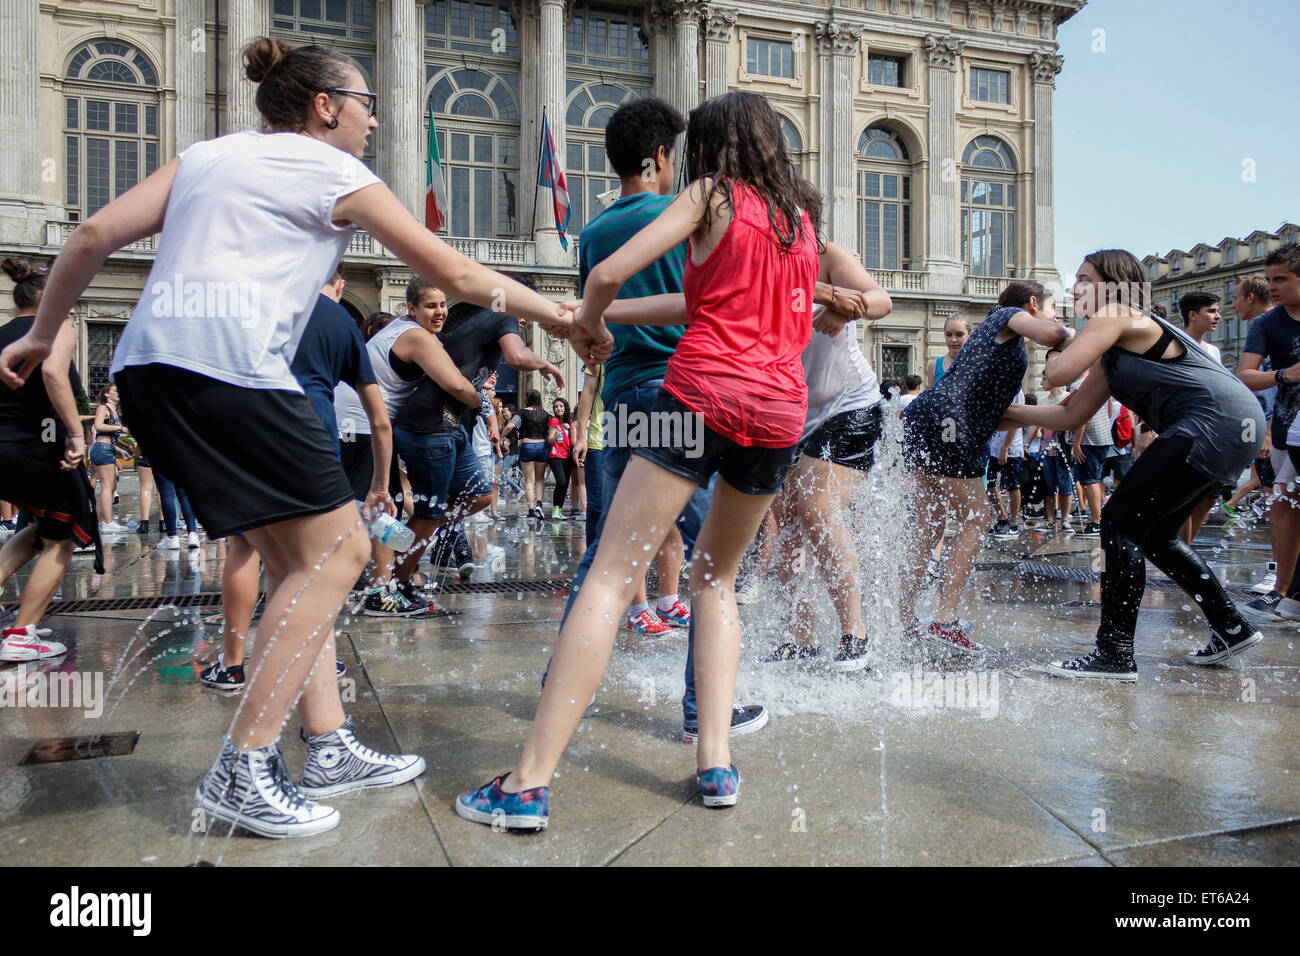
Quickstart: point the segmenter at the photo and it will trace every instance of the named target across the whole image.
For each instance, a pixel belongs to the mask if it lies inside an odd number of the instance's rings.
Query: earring
[[[326,124],[326,128],[332,130],[337,128],[339,124],[337,115],[331,117],[331,123]]]

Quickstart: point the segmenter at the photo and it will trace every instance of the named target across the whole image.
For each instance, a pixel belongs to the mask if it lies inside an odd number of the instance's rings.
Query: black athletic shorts
[[[671,472],[706,487],[715,473],[735,489],[748,495],[773,495],[779,490],[798,453],[798,445],[781,448],[744,446],[715,432],[701,422],[689,432],[693,441],[672,447],[635,447],[632,454],[644,457]],[[652,411],[651,416],[672,416],[657,421],[684,422],[687,417],[696,415],[664,389]],[[668,428],[656,426],[651,432],[662,435],[668,432]]]
[[[802,441],[799,447],[799,454],[828,461],[838,465],[865,472],[874,465],[874,450],[881,433],[882,413],[881,402],[868,408],[854,409],[837,414],[826,420]]]
[[[115,377],[121,399],[123,418],[149,459],[176,484],[184,488],[199,519],[209,536],[215,539],[292,518],[328,512],[352,501],[352,490],[324,426],[305,394],[277,389],[249,389],[216,380],[188,370],[162,364],[127,367]]]
[[[0,443],[0,500],[8,501],[31,516],[35,523],[39,537],[51,541],[61,541],[71,538],[84,545],[95,539],[97,530],[93,498],[83,469],[65,470],[59,466],[64,446],[62,442],[55,444],[38,443],[34,444]]]
[[[372,444],[372,435],[364,433],[355,433],[350,441],[340,439],[340,452],[341,464],[351,486],[354,499],[363,502],[368,495],[374,471]]]

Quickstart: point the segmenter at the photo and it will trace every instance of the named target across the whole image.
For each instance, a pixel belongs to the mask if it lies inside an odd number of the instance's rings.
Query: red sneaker
[[[18,662],[39,660],[58,656],[66,653],[66,647],[60,643],[46,640],[38,635],[38,630],[34,625],[23,628],[11,628],[3,630],[3,636],[0,642],[0,662]]]
[[[691,612],[683,602],[678,600],[667,610],[656,609],[656,614],[661,621],[669,626],[682,628],[689,627],[691,619]]]
[[[944,625],[934,620],[929,626],[926,633],[927,639],[933,643],[958,653],[973,654],[985,650],[983,646],[971,640],[966,629],[962,626],[962,622],[957,621]]]
[[[658,635],[673,631],[672,627],[660,620],[658,616],[652,611],[647,609],[634,616],[629,614],[627,622],[628,628],[640,633],[650,635]]]

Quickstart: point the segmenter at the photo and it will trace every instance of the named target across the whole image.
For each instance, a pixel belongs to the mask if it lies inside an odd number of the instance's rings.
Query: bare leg
[[[538,708],[517,768],[501,786],[509,792],[549,785],[561,757],[605,671],[622,613],[634,593],[636,580],[644,575],[645,555],[658,548],[697,485],[638,456],[633,456],[614,496],[593,564],[561,631]],[[652,550],[647,552],[631,545],[635,542],[648,543]],[[697,627],[697,655],[701,630]]]
[[[963,526],[950,544],[941,594],[934,610],[934,620],[944,623],[955,620],[962,593],[972,570],[979,551],[984,530],[979,515],[982,507],[983,489],[979,479],[942,478],[947,498]]]
[[[139,479],[139,520],[141,524],[148,520],[153,506],[154,489],[155,485],[152,468],[136,466]]]
[[[35,524],[29,524],[16,534],[11,536],[0,549],[0,587],[3,587],[12,576],[38,553],[36,529]]]
[[[289,711],[332,638],[334,620],[350,588],[363,568],[369,548],[355,505],[350,502],[330,512],[309,517],[290,519],[245,533],[266,563],[269,576],[279,581],[268,597],[258,641],[254,642],[250,679],[230,733],[233,744],[243,751],[270,745],[277,737]]]
[[[1201,528],[1214,503],[1214,499],[1208,499],[1200,503],[1196,507],[1180,529],[1179,535],[1185,543],[1191,544]]]
[[[115,465],[96,465],[94,469],[95,480],[99,482],[98,499],[98,521],[102,523],[108,523],[116,520],[112,501],[116,480],[116,470]]]
[[[71,560],[74,544],[72,539],[56,541],[41,538],[41,552],[23,589],[21,604],[17,618],[13,626],[19,628],[37,624],[47,609],[56,591],[64,579]]]
[[[245,644],[256,604],[260,574],[260,563],[257,552],[243,535],[232,535],[229,540],[222,579],[223,633],[223,660],[226,666],[242,665],[245,654]],[[268,593],[272,590],[268,580]]]
[[[1278,495],[1270,511],[1270,536],[1274,560],[1278,567],[1276,580],[1285,587],[1285,582],[1292,580],[1300,549],[1300,496],[1295,492],[1289,492]],[[1282,488],[1279,482],[1278,491]]]
[[[944,535],[950,512],[944,494],[943,479],[930,476],[916,469],[912,475],[912,495],[917,518],[917,536],[915,546],[907,550],[904,559],[910,563],[905,569],[899,601],[900,615],[905,628],[917,622],[916,604],[929,554],[944,541]],[[947,561],[952,561],[953,545],[945,545],[945,552]]]

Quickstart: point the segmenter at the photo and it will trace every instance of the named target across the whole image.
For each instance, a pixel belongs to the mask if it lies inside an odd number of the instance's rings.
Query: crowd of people
[[[327,49],[259,38],[243,52],[265,128],[197,143],[78,227],[49,272],[7,259],[19,316],[0,330],[0,494],[29,520],[0,550],[0,581],[35,557],[17,618],[3,633],[0,661],[34,660],[64,651],[38,627],[76,546],[126,530],[113,521],[114,442],[129,436],[141,457],[141,522],[148,520],[144,470],[157,490],[170,547],[180,547],[173,498],[184,508],[187,540],[226,538],[223,651],[202,681],[243,694],[218,755],[194,795],[206,813],[267,837],[307,836],[337,826],[340,813],[319,800],[409,781],[426,770],[420,755],[380,753],[359,741],[337,690],[334,620],[349,599],[364,616],[427,615],[436,595],[419,571],[426,550],[437,567],[472,568],[462,523],[495,511],[502,484],[517,486],[531,520],[546,519],[545,478],[552,477],[551,519],[570,496],[588,531],[534,719],[515,767],[454,801],[462,818],[509,829],[545,828],[554,773],[601,680],[622,622],[644,633],[687,630],[683,718],[705,807],[734,806],[742,788],[729,740],[767,724],[765,707],[735,701],[741,637],[736,578],[753,542],[791,534],[808,544],[815,577],[834,605],[840,639],[822,649],[805,610],[768,661],[825,659],[834,671],[861,671],[881,643],[961,658],[983,652],[960,608],[984,536],[1015,539],[1027,508],[1048,532],[1098,537],[1105,556],[1095,650],[1048,666],[1059,677],[1135,681],[1134,639],[1148,560],[1192,596],[1210,624],[1209,643],[1186,660],[1213,666],[1262,639],[1242,610],[1300,620],[1300,515],[1292,504],[1299,451],[1300,249],[1290,245],[1268,256],[1265,282],[1242,282],[1239,315],[1256,317],[1236,376],[1203,343],[1219,314],[1213,297],[1184,297],[1181,327],[1153,309],[1135,256],[1102,249],[1080,263],[1072,299],[1081,330],[1066,326],[1052,291],[1032,280],[1011,281],[988,316],[953,314],[943,326],[947,352],[899,382],[880,383],[861,348],[858,324],[888,316],[893,302],[851,253],[821,238],[821,197],[789,161],[777,115],[762,97],[737,91],[707,100],[685,117],[653,97],[625,103],[607,122],[605,152],[621,183],[618,197],[581,232],[578,300],[560,304],[459,254],[416,221],[360,159],[375,128],[376,97],[352,63]],[[161,232],[153,271],[116,352],[86,450],[68,313],[112,251]],[[894,431],[909,477],[895,490],[914,518],[894,631],[873,634],[863,621],[863,573],[847,513]],[[1216,497],[1244,498],[1236,479],[1248,468],[1283,488],[1271,506],[1276,589],[1240,610],[1190,542]],[[340,259],[355,228],[364,228],[412,269],[404,315],[372,314],[359,328],[341,307]],[[588,370],[577,409],[530,390],[516,410],[495,399],[495,372],[503,364],[564,386],[561,370],[523,344],[524,322],[568,343]],[[155,276],[276,291],[235,314],[199,314],[164,303]],[[297,779],[285,767],[276,741],[295,707],[309,748]],[[1046,349],[1040,400],[1025,391],[1030,341]],[[775,549],[771,586],[789,586],[796,572],[788,552]],[[601,427],[608,421],[698,422],[691,429]],[[257,635],[248,637],[262,573],[267,597]],[[1278,388],[1270,429],[1256,392]],[[659,597],[650,605],[645,573],[657,563]],[[1087,512],[1076,531],[1072,502]]]

